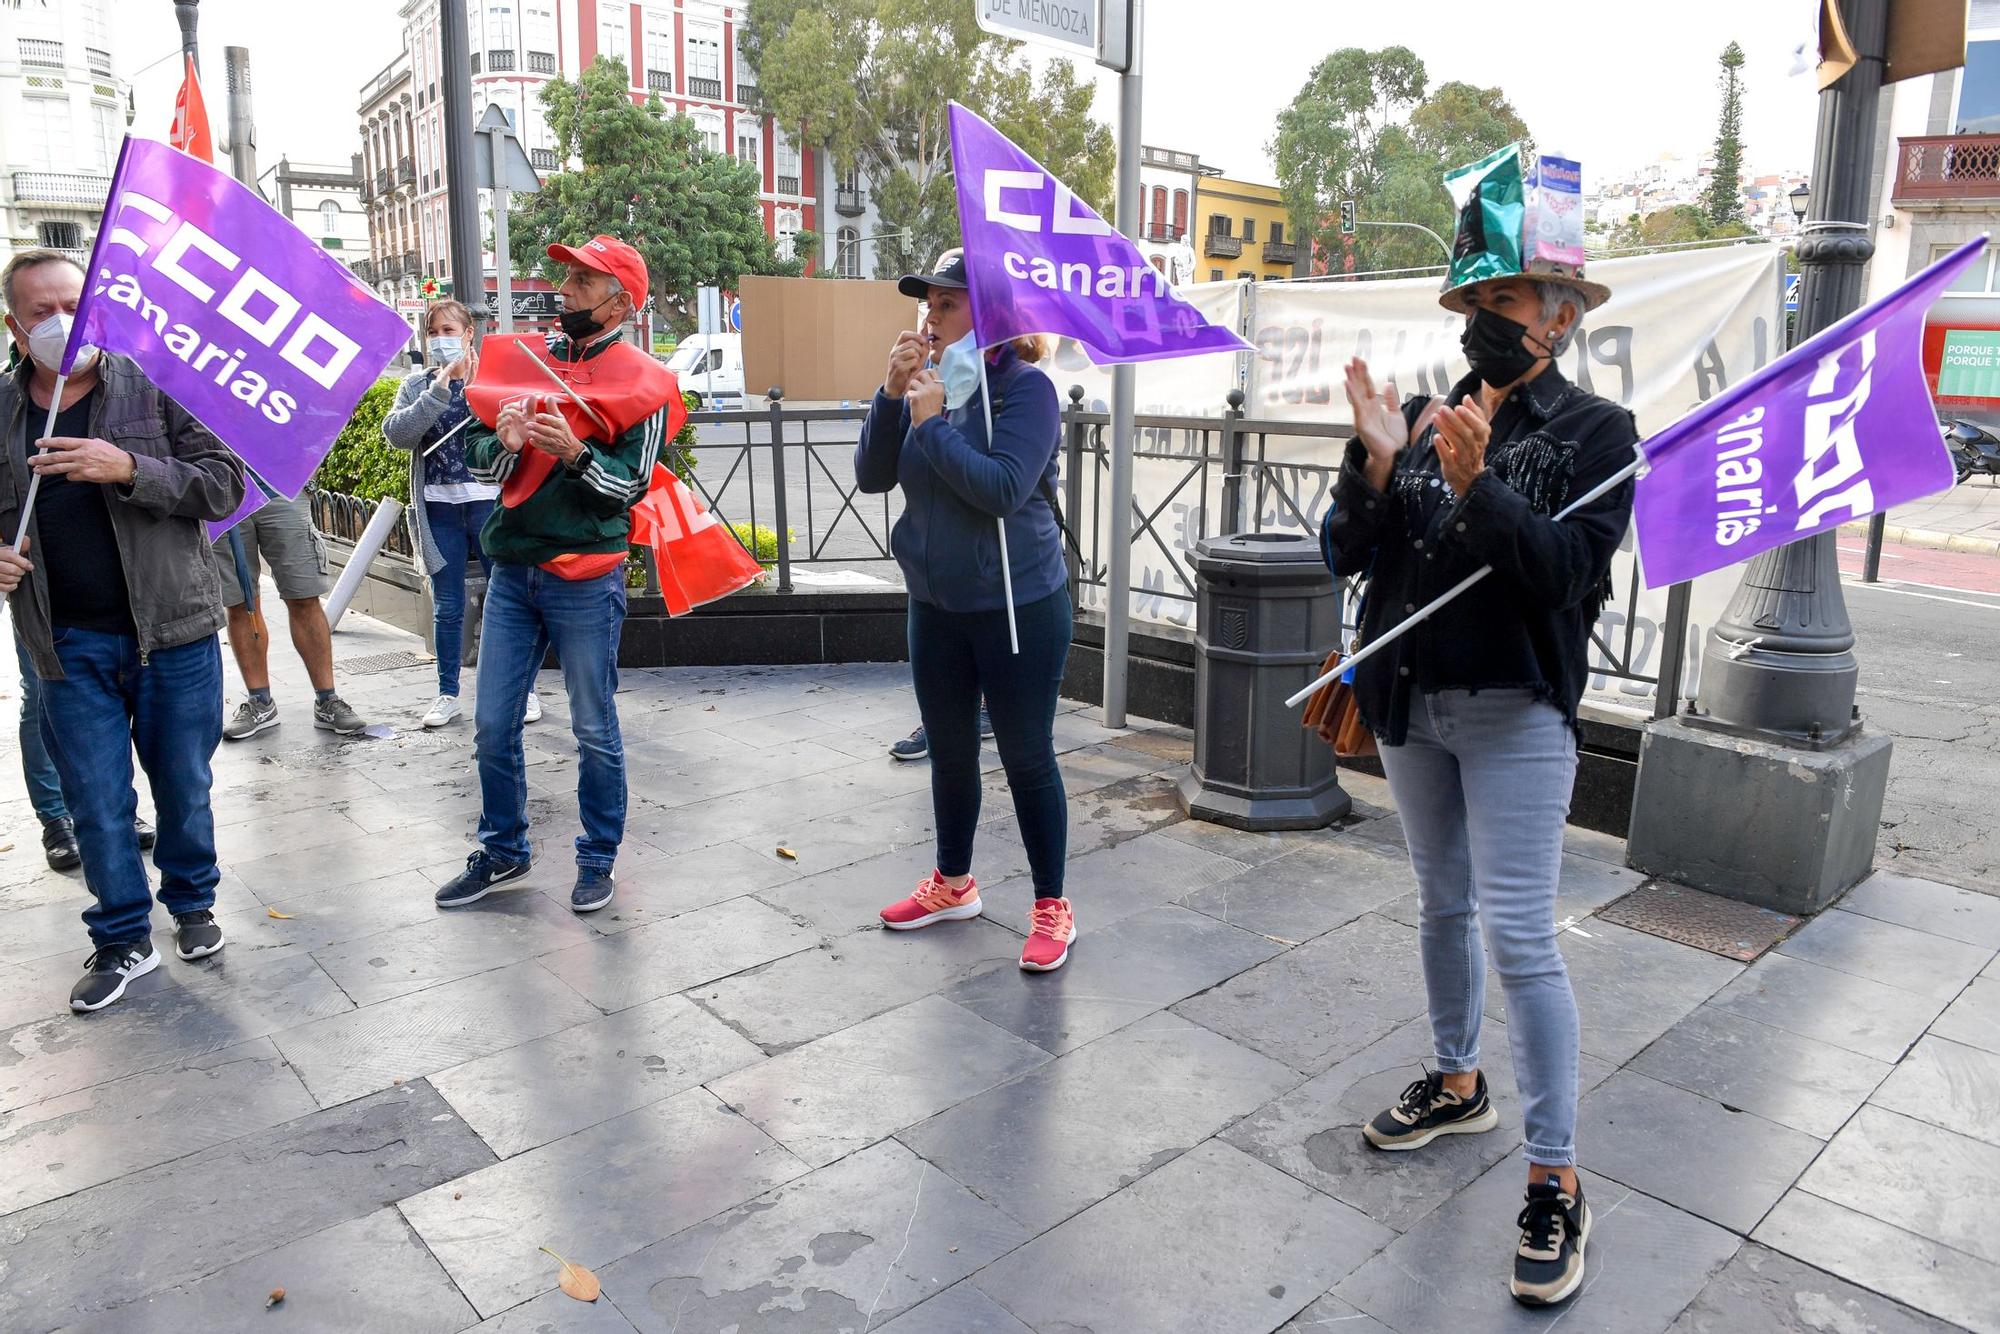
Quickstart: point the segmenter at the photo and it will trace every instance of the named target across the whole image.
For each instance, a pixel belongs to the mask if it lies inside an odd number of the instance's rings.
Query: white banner
[[[1216,322],[1234,322],[1258,351],[1140,365],[1137,408],[1141,416],[1221,417],[1229,390],[1242,388],[1249,420],[1309,423],[1339,436],[1256,436],[1245,441],[1246,458],[1267,465],[1245,477],[1245,499],[1263,530],[1315,532],[1330,502],[1329,469],[1337,466],[1350,422],[1340,380],[1349,357],[1366,358],[1379,383],[1392,378],[1401,394],[1444,393],[1468,372],[1458,342],[1465,321],[1437,304],[1438,279],[1199,285],[1185,295]],[[1593,262],[1590,276],[1612,287],[1613,298],[1588,317],[1559,364],[1571,381],[1632,409],[1642,435],[1655,432],[1770,361],[1783,349],[1783,255],[1775,246],[1757,244]],[[1219,452],[1219,437],[1189,426],[1141,429],[1134,466],[1133,614],[1136,619],[1184,627],[1194,624],[1192,550],[1202,536],[1218,530],[1223,482],[1221,467],[1202,458]],[[1667,591],[1644,589],[1629,532],[1613,568],[1614,597],[1599,620],[1598,634],[1622,660],[1633,673],[1658,674]],[[1698,683],[1702,640],[1735,589],[1736,570],[1709,575],[1693,585],[1683,694],[1691,698]],[[1061,392],[1081,384],[1087,407],[1107,411],[1111,376],[1065,343],[1048,367]],[[1108,468],[1085,474],[1077,532],[1087,554],[1095,531],[1108,531]],[[1646,708],[1652,687],[1598,673],[1589,684],[1608,699]],[[1082,605],[1102,608],[1102,589],[1085,588]],[[1606,665],[1602,649],[1593,648],[1593,663]]]

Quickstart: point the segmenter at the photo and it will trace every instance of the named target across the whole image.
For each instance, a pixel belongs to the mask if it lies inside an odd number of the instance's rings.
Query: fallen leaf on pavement
[[[797,860],[798,854],[791,848],[781,846],[776,849],[777,855],[781,858],[786,860],[793,861]]]
[[[281,1303],[285,1300],[286,1292],[284,1288],[278,1287],[271,1290],[267,1298],[266,1307],[268,1309]]]
[[[579,1301],[592,1302],[597,1300],[601,1291],[600,1283],[596,1275],[589,1269],[573,1264],[546,1247],[539,1247],[541,1251],[558,1260],[562,1267],[558,1285],[564,1293]]]
[[[294,920],[294,915],[282,912],[273,907],[267,907],[267,914],[269,918],[280,920]]]
[[[11,852],[14,848],[16,844],[12,841],[8,841],[4,843],[0,843],[0,853]]]

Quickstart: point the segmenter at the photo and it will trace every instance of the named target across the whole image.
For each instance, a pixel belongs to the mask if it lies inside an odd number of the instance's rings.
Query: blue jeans
[[[40,696],[43,688],[21,637],[14,635],[21,680],[21,703],[19,721],[19,739],[24,779],[35,814],[44,824],[68,816],[56,768],[42,737]]]
[[[1067,588],[1016,609],[1020,654],[1011,653],[1005,610],[954,614],[913,597],[909,599],[908,633],[914,689],[929,746],[938,871],[950,877],[969,873],[982,795],[978,714],[982,690],[1028,856],[1036,898],[1064,895],[1067,829],[1066,797],[1053,746],[1052,725],[1071,640],[1073,616]]]
[[[1527,1158],[1532,1164],[1573,1165],[1579,1055],[1579,1019],[1565,964],[1557,945],[1554,914],[1565,824],[1577,762],[1575,734],[1556,708],[1524,689],[1489,689],[1474,693],[1455,689],[1413,699],[1405,745],[1380,747],[1381,760],[1404,827],[1420,896],[1420,943],[1438,1070],[1464,1073],[1478,1068],[1487,949],[1506,991],[1508,1033],[1523,1109]]]
[[[434,633],[440,695],[459,695],[465,611],[465,576],[469,559],[477,558],[490,580],[493,568],[479,544],[479,533],[495,505],[491,500],[459,503],[424,501],[426,523],[446,563],[431,579],[434,608]]]
[[[622,744],[615,704],[616,664],[627,600],[622,568],[595,580],[567,581],[534,566],[495,564],[488,581],[477,675],[475,739],[482,798],[479,838],[489,855],[503,862],[520,863],[530,859],[522,730],[527,696],[551,644],[560,658],[578,751],[578,806],[583,832],[575,842],[578,868],[611,870],[621,843],[628,803]]]
[[[142,663],[136,637],[58,627],[54,641],[64,678],[41,682],[44,739],[70,801],[87,884],[96,903],[82,915],[94,945],[144,940],[149,936],[152,894],[134,830],[137,808],[132,757],[135,749],[154,793],[158,829],[153,861],[160,874],[159,901],[172,915],[212,908],[219,879],[210,795],[210,761],[221,737],[223,686],[219,641],[215,634],[177,648],[156,650]]]

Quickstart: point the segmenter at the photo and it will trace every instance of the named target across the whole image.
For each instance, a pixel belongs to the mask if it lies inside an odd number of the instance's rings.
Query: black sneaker
[[[71,1008],[78,1012],[93,1012],[106,1007],[121,998],[130,979],[146,974],[159,966],[159,956],[149,939],[101,946],[88,959],[83,977],[73,987],[70,999]]]
[[[153,826],[142,817],[135,817],[134,825],[138,846],[142,851],[154,848],[157,841],[157,833]]]
[[[175,932],[176,952],[179,958],[185,961],[212,955],[222,949],[225,943],[223,932],[210,909],[175,915],[176,928]]]
[[[991,740],[995,736],[986,705],[982,703],[979,710],[978,720],[979,734],[982,740]]]
[[[47,863],[52,870],[69,872],[81,865],[82,858],[72,819],[66,816],[44,822],[43,843]]]
[[[900,761],[912,761],[925,759],[928,754],[927,734],[923,727],[919,727],[906,738],[893,744],[890,748],[891,756]]]
[[[509,863],[501,861],[480,850],[468,856],[466,870],[438,890],[434,897],[435,905],[442,908],[462,906],[474,902],[483,897],[495,886],[525,875],[531,868],[533,862]]]
[[[1442,1073],[1427,1071],[1424,1078],[1410,1084],[1402,1093],[1396,1105],[1377,1115],[1362,1131],[1367,1142],[1375,1148],[1392,1152],[1421,1148],[1440,1135],[1476,1133],[1492,1130],[1498,1123],[1497,1113],[1490,1101],[1482,1071],[1471,1099],[1464,1099],[1444,1089]]]
[[[603,908],[611,902],[615,892],[615,880],[612,871],[605,869],[584,868],[579,867],[570,905],[575,913],[593,912]]]
[[[1509,1290],[1517,1302],[1531,1306],[1550,1306],[1568,1300],[1581,1286],[1585,1272],[1585,1250],[1592,1220],[1580,1183],[1574,1198],[1562,1188],[1553,1173],[1546,1182],[1529,1185],[1525,1206],[1516,1220],[1522,1231]]]

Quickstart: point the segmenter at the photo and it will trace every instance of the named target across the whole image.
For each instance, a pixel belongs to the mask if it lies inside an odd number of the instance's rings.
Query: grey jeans
[[[1557,709],[1525,689],[1490,689],[1474,693],[1455,689],[1413,699],[1405,745],[1380,747],[1382,763],[1401,817],[1420,890],[1420,944],[1438,1069],[1449,1072],[1477,1070],[1488,949],[1506,992],[1508,1034],[1523,1110],[1526,1158],[1534,1164],[1573,1165],[1579,1053],[1578,1015],[1564,961],[1556,945],[1555,909],[1563,835],[1577,761],[1575,734]]]

